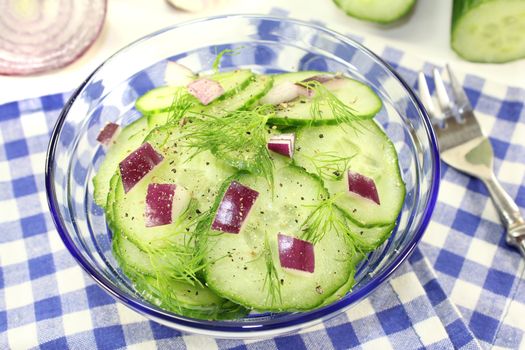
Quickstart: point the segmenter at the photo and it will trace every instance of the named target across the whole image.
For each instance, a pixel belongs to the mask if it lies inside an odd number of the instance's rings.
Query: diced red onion
[[[305,86],[305,83],[312,82],[310,81],[315,81],[327,86],[328,88],[329,84],[336,78],[332,75],[324,74],[320,75],[316,75],[305,79],[295,84],[300,88],[299,93],[301,96],[312,97],[314,93],[314,90]]]
[[[380,201],[379,197],[375,183],[373,179],[353,171],[349,170],[348,173],[348,187],[349,191],[357,194],[363,197],[373,201],[379,205]]]
[[[185,86],[192,82],[195,78],[194,73],[187,67],[176,62],[168,61],[166,65],[165,73],[164,78],[166,85],[173,86]]]
[[[115,138],[118,133],[117,131],[119,130],[119,125],[115,123],[109,122],[111,123],[106,124],[104,128],[102,129],[98,135],[96,140],[100,143],[106,146],[110,145],[111,141]]]
[[[213,80],[206,78],[200,78],[188,84],[188,89],[189,93],[196,97],[203,105],[207,105],[213,101],[224,93],[223,87],[217,82]]]
[[[269,140],[267,145],[268,149],[272,151],[291,158],[293,157],[295,141],[295,136],[294,132],[289,134],[284,134],[272,136]]]
[[[124,189],[126,193],[130,190],[159,163],[163,160],[163,156],[155,151],[155,150],[150,144],[146,142],[137,149],[127,156],[124,160],[120,162],[119,166]]]
[[[253,205],[259,194],[258,192],[235,181],[232,181],[225,193],[222,199],[211,227],[214,230],[230,233],[239,233],[243,224],[247,217]]]
[[[321,75],[316,75],[302,80],[301,83],[306,83],[312,81],[316,81],[322,84],[323,84],[334,79],[334,76],[332,75],[327,74],[323,74]]]
[[[315,269],[315,260],[314,247],[312,243],[290,236],[279,233],[278,236],[278,244],[280,263],[283,268],[287,268],[297,270],[313,273]]]
[[[98,36],[102,28],[106,12],[106,0],[56,0],[54,1],[1,1],[0,20],[0,74],[11,75],[26,75],[58,68],[73,62],[89,48]]]
[[[172,216],[173,202],[176,188],[176,184],[170,184],[152,183],[148,185],[145,203],[145,227],[155,227],[172,223]]]
[[[259,101],[263,104],[267,104],[276,105],[287,102],[293,100],[298,97],[301,93],[303,91],[304,87],[298,85],[292,82],[284,82],[271,88],[270,91]]]

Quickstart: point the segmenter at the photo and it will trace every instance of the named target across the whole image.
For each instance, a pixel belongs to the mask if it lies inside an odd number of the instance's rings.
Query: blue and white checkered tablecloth
[[[0,105],[0,348],[85,349],[147,348],[194,349],[345,349],[349,348],[376,349],[410,349],[487,348],[492,345],[508,348],[525,347],[525,299],[524,262],[516,251],[505,244],[503,229],[485,188],[480,182],[443,165],[442,183],[438,203],[431,222],[420,246],[392,278],[367,299],[346,313],[293,335],[258,341],[223,340],[184,334],[149,321],[115,302],[80,269],[63,245],[52,223],[46,200],[44,184],[44,161],[51,130],[69,94],[58,94]],[[525,213],[525,90],[498,85],[472,75],[462,75],[458,72],[484,130],[490,137],[495,153],[495,172],[505,188]],[[432,65],[409,56],[394,48],[364,40],[365,44],[388,61],[414,87],[419,69],[430,73]]]

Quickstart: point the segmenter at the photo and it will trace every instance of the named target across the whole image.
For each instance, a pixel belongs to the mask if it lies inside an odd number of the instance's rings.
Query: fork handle
[[[493,173],[489,178],[482,179],[486,185],[495,206],[507,231],[506,239],[507,243],[516,247],[519,249],[523,257],[525,257],[525,221],[517,205],[504,189],[496,178]]]

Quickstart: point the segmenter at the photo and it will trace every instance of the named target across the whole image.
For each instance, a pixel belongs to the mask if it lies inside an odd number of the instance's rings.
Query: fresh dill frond
[[[299,83],[301,85],[305,87],[312,95],[310,109],[310,115],[313,122],[324,117],[324,111],[329,110],[331,113],[337,124],[347,124],[351,125],[352,123],[360,120],[359,116],[355,115],[355,110],[351,107],[343,102],[329,90],[327,89],[325,85],[315,80],[310,80],[310,81]]]
[[[274,113],[273,106],[263,105],[251,110],[238,110],[227,116],[219,117],[202,114],[194,114],[185,127],[185,146],[195,149],[194,155],[204,151],[211,151],[217,158],[222,159],[233,167],[264,177],[273,188],[273,166],[267,146],[267,132],[266,123],[269,117]]]
[[[361,237],[349,228],[356,225],[349,224],[349,218],[339,209],[335,203],[338,197],[343,194],[339,194],[324,200],[317,206],[314,209],[301,226],[301,238],[310,242],[314,245],[323,239],[324,235],[333,230],[337,235],[341,235],[348,241],[348,245],[356,252],[365,254],[364,247],[368,246],[367,242]]]
[[[215,73],[218,73],[220,68],[221,61],[224,55],[228,55],[231,56],[240,54],[240,51],[245,47],[241,47],[234,49],[224,49],[218,53],[213,62],[212,68]]]
[[[350,161],[355,155],[350,156],[346,157],[338,155],[336,152],[319,152],[312,156],[310,156],[302,153],[302,157],[306,158],[312,165],[314,167],[317,174],[320,178],[330,180],[340,180],[344,175],[349,166]]]
[[[274,305],[278,301],[281,305],[282,303],[281,286],[279,276],[273,260],[271,247],[268,239],[268,235],[265,233],[264,248],[263,253],[267,270],[263,286],[263,288],[267,288],[268,292],[266,301],[270,301],[271,305]]]
[[[335,204],[334,203],[336,198],[332,197],[323,200],[319,205],[314,207],[314,209],[302,224],[301,227],[301,239],[308,241],[315,245],[318,242],[323,239],[325,234],[333,229],[335,221],[338,220]]]
[[[176,90],[171,104],[169,108],[169,113],[165,123],[173,125],[180,123],[187,113],[192,107],[196,105],[196,100],[185,88],[181,88]]]

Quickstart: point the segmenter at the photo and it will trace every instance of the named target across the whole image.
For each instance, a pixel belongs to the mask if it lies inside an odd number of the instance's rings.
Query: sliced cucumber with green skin
[[[165,279],[159,280],[158,276],[165,276],[167,271],[157,266],[153,266],[148,255],[136,247],[124,237],[117,234],[113,241],[113,252],[123,272],[128,276],[142,296],[154,304],[167,310],[189,317],[205,319],[227,319],[244,316],[249,312],[245,308],[230,301],[220,297],[204,286],[191,284],[175,280]]]
[[[124,159],[126,155],[135,150],[142,142],[151,129],[148,124],[147,118],[143,117],[136,121],[122,129],[122,130],[116,139],[109,148],[96,174],[93,179],[94,189],[94,200],[96,204],[105,208],[110,184],[109,183],[117,168],[120,161]]]
[[[192,112],[204,114],[217,117],[225,116],[237,110],[249,108],[256,104],[261,97],[265,95],[272,86],[273,82],[272,76],[258,75],[248,79],[252,82],[243,89],[239,91],[234,95],[213,103],[207,106],[197,106],[191,109]]]
[[[275,168],[275,192],[271,189],[265,179],[247,174],[237,176],[237,181],[246,186],[259,192],[259,196],[250,211],[239,234],[223,233],[211,230],[207,240],[208,250],[205,276],[208,286],[218,294],[242,305],[260,310],[277,311],[307,310],[318,306],[350,279],[353,272],[352,258],[354,251],[347,243],[345,237],[334,232],[326,232],[323,238],[314,246],[315,258],[315,269],[313,273],[302,273],[282,268],[280,264],[277,237],[278,233],[299,237],[301,233],[301,225],[312,211],[327,195],[319,179],[294,166],[285,166]],[[268,261],[275,269],[276,275],[265,282],[268,271]],[[214,206],[218,208],[222,195]]]
[[[344,234],[347,234],[351,244],[355,247],[358,252],[363,253],[367,253],[379,247],[390,235],[395,226],[395,222],[389,224],[376,226],[361,226],[355,222],[355,220],[344,210],[336,206],[336,210],[339,210],[344,217],[343,220],[346,229]]]
[[[453,50],[464,59],[475,62],[494,63],[502,63],[518,59],[525,58],[525,1],[519,0],[453,0],[453,6],[451,28],[451,45]]]
[[[386,135],[374,121],[368,120],[357,123],[353,126],[324,126],[304,128],[297,132],[295,145],[294,162],[308,171],[315,174],[321,173],[326,187],[332,196],[337,196],[335,203],[342,209],[360,226],[387,226],[395,222],[404,202],[405,188],[400,172],[396,150]],[[349,192],[347,174],[349,169],[374,180],[379,196],[380,201],[379,205],[372,201],[353,193]]]
[[[120,176],[116,184],[113,205],[113,213],[114,227],[121,232],[138,247],[146,251],[151,251],[162,248],[170,244],[181,244],[181,240],[187,227],[185,223],[193,221],[197,215],[210,209],[214,202],[220,186],[224,180],[233,174],[234,170],[208,152],[202,152],[192,157],[193,151],[182,146],[181,130],[167,126],[153,130],[144,141],[150,143],[156,150],[164,156],[163,160],[127,193],[125,193]],[[175,215],[184,211],[191,197],[197,201],[197,206],[193,209],[194,213],[188,213],[188,220],[181,223],[175,221],[171,224],[153,227],[146,227],[144,216],[145,206],[144,200],[146,196],[148,185],[153,182],[158,183],[170,183],[176,186],[173,210]]]
[[[330,296],[324,300],[322,306],[326,306],[343,298],[347,293],[351,291],[352,288],[355,284],[354,274],[352,274],[348,280],[335,292]],[[361,254],[355,254],[352,259],[352,264],[354,267],[354,271],[359,262],[365,257]]]
[[[163,86],[149,91],[145,94],[137,99],[135,106],[138,110],[144,114],[158,113],[168,111],[172,105],[175,97],[177,93],[188,91],[185,86]],[[216,74],[208,76],[202,76],[218,82],[219,82],[224,89],[224,93],[217,100],[210,104],[210,106],[238,93],[251,82],[254,75],[255,74],[248,70],[236,70],[236,71],[216,73]],[[195,104],[200,105],[200,104],[195,98]]]
[[[151,113],[147,115],[148,125],[152,131],[155,128],[160,127],[167,123],[169,118],[170,114],[169,112],[159,112],[155,113]]]
[[[329,82],[323,84],[337,99],[349,107],[354,117],[359,120],[373,118],[382,107],[382,102],[374,91],[368,86],[356,80],[348,78],[337,78]],[[332,109],[325,100],[319,101],[319,115],[312,115],[312,104],[314,99],[302,96],[278,106],[275,115],[267,121],[272,124],[281,125],[294,125],[298,126],[305,125],[323,125],[338,124],[340,122],[334,114]]]
[[[334,0],[334,3],[350,16],[364,20],[383,24],[387,24],[399,20],[410,12],[416,3],[416,0]]]

